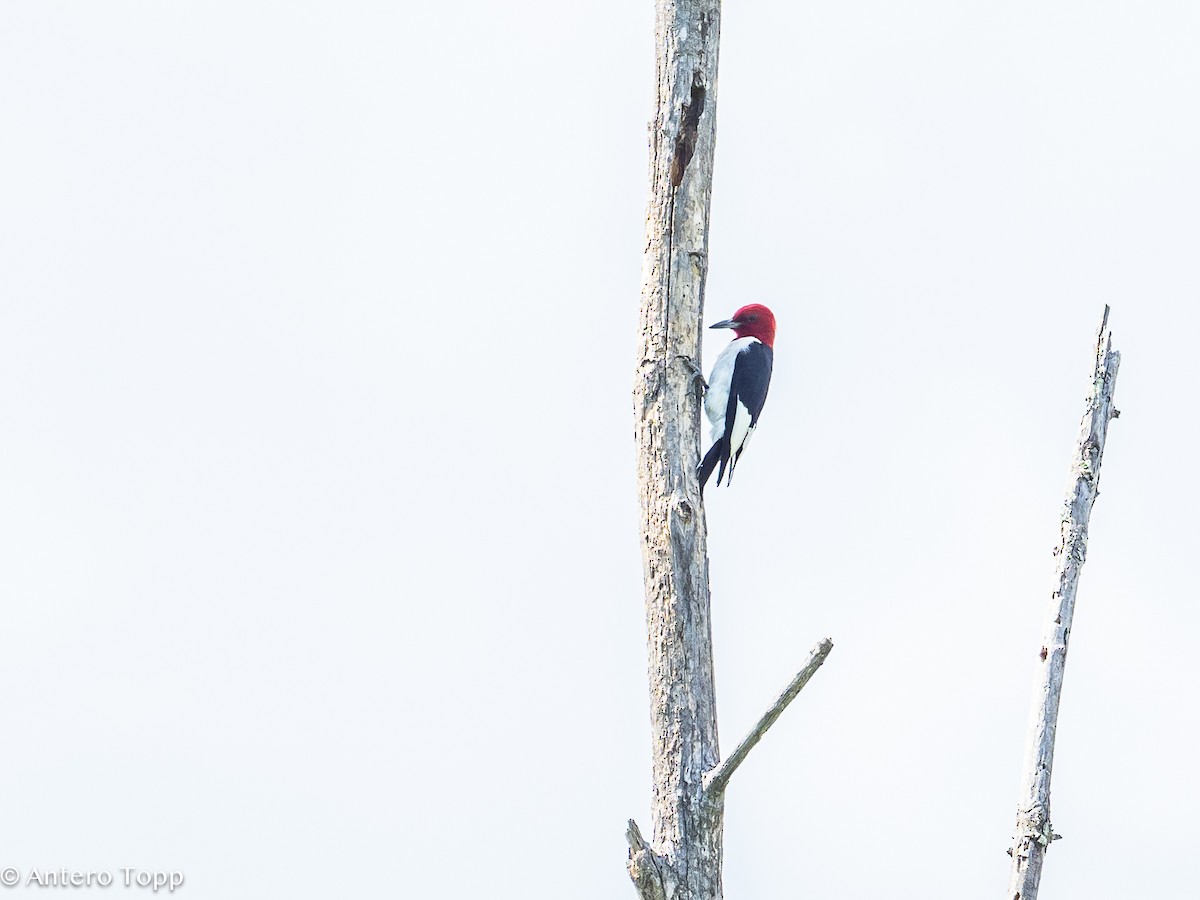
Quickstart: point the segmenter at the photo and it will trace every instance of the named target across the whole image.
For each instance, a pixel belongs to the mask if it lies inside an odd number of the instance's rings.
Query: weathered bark
[[[1098,492],[1098,482],[1109,420],[1119,415],[1112,402],[1121,355],[1112,349],[1111,333],[1107,328],[1109,310],[1106,305],[1096,344],[1092,383],[1071,468],[1066,496],[1062,510],[1060,543],[1055,552],[1057,563],[1047,626],[1039,652],[1040,663],[1030,724],[1013,847],[1008,851],[1013,859],[1008,899],[1013,900],[1036,900],[1043,862],[1050,842],[1060,836],[1053,833],[1050,818],[1050,788],[1056,726],[1079,576],[1085,560],[1090,513]]]
[[[627,832],[630,875],[642,900],[720,900],[724,789],[728,776],[825,658],[828,646],[795,678],[714,785],[705,790],[705,778],[719,763],[712,650],[706,528],[696,468],[700,457],[700,407],[704,386],[699,359],[701,323],[708,258],[709,209],[712,183],[720,0],[657,0],[657,99],[651,130],[650,197],[647,214],[638,366],[634,391],[648,646],[653,753],[652,838],[648,843],[632,819]]]
[[[638,369],[634,387],[648,638],[653,751],[652,842],[639,853],[631,839],[630,872],[643,897],[664,896],[681,900],[720,898],[721,804],[705,801],[702,776],[718,762],[705,522],[696,471],[699,454],[699,414],[703,382],[699,366],[699,342],[708,253],[709,215],[713,165],[720,0],[658,0],[656,13],[657,99],[651,130],[650,199],[647,212]]]

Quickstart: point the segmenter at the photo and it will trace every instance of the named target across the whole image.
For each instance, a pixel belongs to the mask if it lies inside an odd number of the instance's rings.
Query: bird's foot
[[[682,361],[692,375],[693,383],[698,385],[699,390],[701,394],[708,389],[707,381],[704,379],[702,370],[696,361],[692,358],[687,356],[680,355],[676,358]]]

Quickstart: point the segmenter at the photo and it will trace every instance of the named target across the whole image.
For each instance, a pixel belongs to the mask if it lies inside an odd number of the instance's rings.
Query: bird
[[[727,485],[731,484],[734,470],[754,431],[766,400],[773,366],[773,345],[776,329],[775,317],[769,308],[760,304],[751,304],[738,309],[731,318],[712,324],[709,329],[732,329],[736,337],[719,355],[713,367],[704,400],[705,413],[711,424],[712,446],[705,455],[698,469],[701,493],[710,476],[718,466],[717,486],[721,484],[728,466]]]

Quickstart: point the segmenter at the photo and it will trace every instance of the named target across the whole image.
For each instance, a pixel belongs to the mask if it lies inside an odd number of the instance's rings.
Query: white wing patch
[[[745,448],[754,431],[751,414],[745,405],[739,401],[736,405],[735,415],[730,436],[730,459],[731,465],[736,464],[739,455]]]

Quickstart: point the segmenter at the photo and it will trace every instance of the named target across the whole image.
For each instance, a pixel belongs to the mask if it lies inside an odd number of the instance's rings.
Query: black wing
[[[725,432],[720,443],[724,445],[718,481],[719,486],[727,463],[729,467],[729,479],[726,483],[731,483],[733,473],[745,444],[745,438],[737,448],[731,445],[733,428],[739,403],[746,408],[751,417],[750,426],[751,432],[756,425],[767,398],[773,365],[773,349],[762,342],[756,341],[747,346],[738,356],[734,368],[725,421]]]

